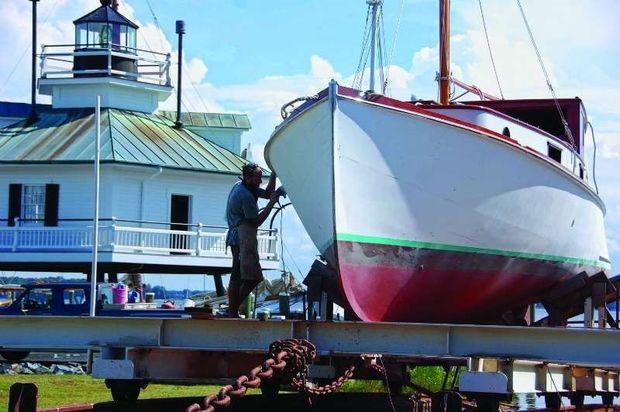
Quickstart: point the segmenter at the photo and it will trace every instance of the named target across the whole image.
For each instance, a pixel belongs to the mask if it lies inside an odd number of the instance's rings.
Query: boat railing
[[[162,254],[180,254],[199,257],[231,257],[226,247],[227,227],[212,225],[130,220],[110,218],[100,220],[98,250],[123,253]],[[14,219],[14,226],[8,226],[8,219],[2,219],[0,229],[0,252],[64,252],[92,250],[93,242],[93,225],[90,219],[67,219],[59,220],[59,226],[43,226],[43,221]],[[260,258],[267,260],[278,260],[277,248],[278,236],[277,229],[258,229],[258,249]]]
[[[171,64],[171,55],[112,43],[96,46],[80,44],[42,45],[40,56],[40,67],[41,79],[58,79],[80,77],[112,76],[159,85],[171,86],[170,68]],[[76,60],[89,58],[96,58],[95,67],[81,68],[76,64]],[[132,61],[132,70],[122,70],[117,67],[118,60]]]

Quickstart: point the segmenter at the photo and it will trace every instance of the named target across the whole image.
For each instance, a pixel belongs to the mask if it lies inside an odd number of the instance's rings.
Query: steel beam
[[[265,351],[272,341],[287,338],[307,338],[316,345],[321,355],[342,354],[378,353],[393,356],[461,357],[527,359],[549,363],[620,369],[620,331],[608,329],[593,329],[424,324],[346,322],[268,321],[220,319],[216,320],[182,319],[54,317],[14,317],[0,317],[0,348],[84,348],[99,346],[135,347],[140,346],[163,346],[209,350]]]

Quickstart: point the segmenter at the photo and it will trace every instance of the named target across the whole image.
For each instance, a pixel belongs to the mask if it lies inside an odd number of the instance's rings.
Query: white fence
[[[200,225],[188,226],[188,230],[175,230],[141,227],[113,223],[100,226],[99,235],[99,250],[104,251],[163,255],[170,254],[179,254],[202,257],[230,257],[230,252],[226,255],[226,228]],[[0,252],[16,252],[20,251],[43,252],[64,252],[92,250],[93,230],[92,225],[75,225],[63,227],[24,226],[18,225],[11,227],[0,227]],[[258,241],[258,251],[261,259],[277,260],[277,230],[259,230]]]

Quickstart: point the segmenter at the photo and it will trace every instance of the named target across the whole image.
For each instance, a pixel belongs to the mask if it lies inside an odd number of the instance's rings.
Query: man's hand
[[[274,203],[275,204],[278,200],[280,196],[276,191],[273,191],[270,196],[270,203]]]

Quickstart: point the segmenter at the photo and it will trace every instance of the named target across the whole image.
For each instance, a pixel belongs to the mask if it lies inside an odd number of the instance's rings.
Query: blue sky
[[[244,112],[250,115],[254,130],[245,135],[243,144],[252,143],[254,156],[260,161],[263,146],[279,119],[279,107],[297,96],[312,94],[325,87],[331,78],[349,85],[357,66],[366,12],[365,0],[149,0],[163,33],[158,30],[146,0],[120,0],[123,13],[140,24],[139,47],[175,52],[174,22],[178,19],[186,20],[185,57],[185,101],[190,110]],[[581,96],[595,127],[598,145],[597,174],[601,194],[607,205],[606,225],[612,261],[620,262],[620,83],[616,69],[620,66],[620,2],[616,0],[522,0],[554,86],[559,96]],[[384,0],[386,42],[391,56],[391,92],[394,97],[409,98],[412,94],[424,98],[436,97],[435,75],[437,64],[437,0]],[[514,0],[482,0],[499,75],[506,98],[550,97]],[[0,100],[28,101],[29,87],[30,2],[23,0],[2,0],[0,4],[0,51],[10,57],[0,60]],[[485,42],[477,0],[452,0],[452,40],[453,74],[465,82],[472,83],[493,94],[498,93]],[[73,42],[73,28],[71,21],[100,5],[97,0],[41,0],[39,37],[46,44]],[[305,273],[316,252],[294,212],[288,211],[284,219],[285,240],[301,272]],[[202,277],[156,277],[168,286],[202,288]],[[590,138],[585,156],[591,158],[592,148]],[[171,108],[175,105],[172,99],[163,106]],[[396,26],[400,27],[394,42]],[[295,266],[289,257],[288,265]]]

